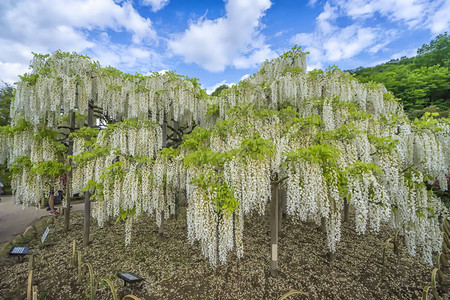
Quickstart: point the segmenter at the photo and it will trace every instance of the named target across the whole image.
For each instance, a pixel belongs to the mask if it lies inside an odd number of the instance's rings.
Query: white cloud
[[[276,32],[274,35],[274,37],[279,37],[283,35],[289,31],[287,30],[283,30]]]
[[[318,0],[309,0],[308,2],[308,6],[314,7],[317,1]]]
[[[446,0],[448,1],[438,1],[436,2],[440,2],[439,5],[436,10],[436,13],[434,14],[429,15],[428,24],[429,29],[430,29],[433,34],[437,34],[442,33],[450,28],[450,1]]]
[[[124,59],[117,64],[131,65],[140,61],[148,50],[141,44],[154,41],[158,37],[152,26],[150,19],[142,17],[133,7],[130,1],[115,2],[114,0],[69,0],[65,1],[51,0],[5,0],[0,2],[0,62],[3,66],[0,72],[0,79],[9,78],[12,71],[5,70],[4,65],[15,65],[14,71],[25,70],[31,58],[31,51],[39,53],[46,53],[59,49],[66,51],[72,51],[98,54],[103,64],[102,48],[107,60]],[[128,46],[111,43],[107,34],[107,30],[126,32],[131,36],[132,44]],[[130,54],[121,53],[120,48],[130,50]],[[103,45],[113,46],[112,49],[106,49]],[[99,33],[97,37],[92,34],[94,30]],[[130,55],[136,55],[139,59],[133,59]],[[114,59],[112,53],[116,54]]]
[[[0,62],[0,69],[1,81],[4,81],[10,84],[11,84],[20,80],[19,79],[18,74],[22,75],[23,74],[27,71],[28,67],[28,65],[26,65],[18,63],[6,63]]]
[[[419,18],[428,1],[420,0],[399,0],[395,1],[387,0],[354,0],[352,1],[339,1],[341,7],[346,13],[348,15],[356,18],[364,16],[370,16],[377,12],[390,18],[397,20],[403,20],[407,21]]]
[[[377,60],[370,62],[364,65],[366,66],[363,67],[374,67],[381,64],[385,63],[389,60],[384,59],[380,59],[378,60]]]
[[[391,55],[390,59],[398,59],[405,56],[408,57],[412,57],[416,55],[417,53],[417,49],[408,49],[396,53],[392,55]]]
[[[334,2],[341,9],[343,14],[354,19],[367,18],[374,17],[377,13],[385,17],[394,22],[402,22],[406,24],[411,28],[416,27],[422,27],[433,26],[430,22],[446,23],[433,17],[437,15],[442,15],[448,24],[449,16],[449,0],[398,0],[394,1],[390,0],[338,0]],[[447,6],[447,13],[445,13],[445,6]],[[431,16],[429,21],[427,20],[427,16]]]
[[[101,62],[102,66],[106,66],[110,65],[119,69],[122,71],[130,71],[145,74],[152,70],[164,67],[161,56],[155,51],[140,45],[129,45],[108,43],[106,44],[97,44],[95,48],[92,49],[92,58]]]
[[[68,1],[48,0],[21,0],[17,1],[7,1],[0,5],[2,9],[2,25],[10,30],[10,36],[18,36],[35,41],[39,40],[43,37],[52,36],[54,40],[58,40],[64,36],[68,30],[72,31],[76,38],[83,38],[83,29],[91,30],[96,29],[104,30],[108,28],[118,31],[124,29],[132,34],[133,42],[138,43],[144,40],[150,40],[156,38],[156,34],[151,25],[151,21],[140,16],[138,12],[133,8],[131,2],[125,2],[121,5],[116,4],[113,0],[72,0]]]
[[[150,6],[152,7],[152,11],[155,12],[160,10],[166,6],[169,2],[169,0],[143,0],[143,4],[146,5]]]
[[[390,42],[389,38],[388,40],[378,43],[370,48],[368,50],[369,53],[376,53],[381,50],[388,44],[390,43]]]
[[[240,82],[241,81],[248,79],[250,76],[250,74],[246,74],[244,75],[240,78]]]
[[[331,22],[335,21],[338,15],[336,14],[337,8],[333,7],[327,2],[324,7],[324,9],[322,13],[316,18],[317,27],[319,32],[323,34],[329,34],[336,30],[336,26]]]
[[[363,28],[358,26],[354,24],[344,28],[339,32],[333,34],[324,42],[323,47],[324,48],[326,57],[331,61],[338,61],[344,59],[350,58],[358,54],[369,46],[374,44],[376,40],[376,34],[374,29],[370,28]]]
[[[409,49],[398,52],[397,52],[391,55],[389,58],[379,59],[371,62],[366,65],[368,67],[373,67],[378,65],[383,64],[387,62],[392,59],[398,59],[405,56],[408,57],[412,57],[416,55],[417,51],[417,49]]]
[[[236,57],[233,61],[233,66],[239,69],[245,69],[250,67],[255,66],[267,59],[271,59],[276,57],[278,56],[273,50],[272,51],[268,45],[261,45],[251,52],[246,56],[242,56]]]
[[[409,27],[415,26],[422,20],[423,16],[420,12],[424,10],[425,0],[401,0],[397,1],[377,0],[373,1],[365,0],[353,0],[349,1],[339,0],[330,0],[325,3],[322,11],[316,19],[316,26],[313,32],[305,32],[296,34],[290,41],[303,46],[305,50],[310,52],[308,59],[308,64],[321,68],[324,64],[331,64],[354,57],[364,52],[372,54],[378,53],[394,39],[397,34],[397,28],[388,29],[389,22],[404,22]],[[370,20],[381,16],[385,17],[390,21],[384,24],[374,26]],[[354,21],[342,26],[341,18],[349,18]]]
[[[374,54],[382,50],[398,36],[400,31],[410,29],[430,29],[432,34],[441,33],[449,27],[450,17],[450,0],[399,0],[395,1],[387,0],[329,0],[324,5],[323,10],[316,19],[316,25],[313,32],[305,32],[299,33],[292,37],[291,42],[303,46],[305,50],[310,52],[307,63],[317,67],[322,67],[324,63],[333,63],[354,57],[363,52]],[[314,5],[317,1],[310,1],[310,5]]]
[[[163,75],[167,73],[168,72],[170,71],[168,70],[165,69],[158,71],[158,74]]]
[[[308,64],[314,65],[315,68],[321,68],[323,62],[334,63],[344,59],[348,59],[357,55],[365,50],[376,52],[381,48],[380,43],[381,45],[380,29],[376,28],[366,27],[357,24],[353,24],[342,28],[337,26],[334,21],[336,17],[335,13],[336,9],[332,7],[327,3],[324,8],[324,12],[319,15],[316,19],[316,28],[314,32],[310,33],[301,33],[294,36],[290,41],[294,44],[302,45],[306,51],[310,52],[308,59]],[[384,44],[389,39],[389,35],[385,36]]]
[[[216,72],[223,71],[226,67],[231,66],[238,68],[246,68],[253,67],[267,58],[275,57],[276,53],[264,42],[264,38],[260,32],[262,26],[261,19],[264,15],[266,10],[270,8],[271,4],[270,0],[229,0],[226,4],[226,16],[212,20],[201,18],[196,22],[191,23],[188,28],[184,33],[177,36],[168,43],[169,49],[176,55],[181,55],[186,63],[195,63],[209,71]]]

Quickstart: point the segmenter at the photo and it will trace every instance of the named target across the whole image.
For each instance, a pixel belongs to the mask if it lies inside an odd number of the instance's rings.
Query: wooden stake
[[[38,289],[36,285],[34,286],[33,287],[33,298],[31,299],[35,300],[38,300]]]
[[[76,240],[73,240],[72,247],[72,263],[75,268],[77,266],[77,262],[76,245]]]
[[[81,251],[77,251],[78,265],[77,279],[77,283],[81,283],[83,279],[83,267],[82,262]]]
[[[270,216],[271,218],[271,274],[274,278],[278,276],[278,226],[279,224],[278,219],[279,215],[278,192],[279,184],[277,183],[272,185],[272,197],[270,210],[271,210]]]
[[[27,292],[27,300],[32,300],[32,288],[34,284],[34,274],[32,269],[31,271],[29,271],[28,279]]]

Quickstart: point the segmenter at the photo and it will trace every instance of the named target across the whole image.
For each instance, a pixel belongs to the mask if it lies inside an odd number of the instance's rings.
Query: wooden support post
[[[321,217],[321,231],[326,234],[327,233],[326,226],[326,219],[325,217]]]
[[[279,183],[272,184],[272,196],[270,209],[271,211],[270,215],[271,219],[271,275],[276,278],[278,274],[278,227],[279,223],[278,220],[279,214],[278,193]]]
[[[162,146],[163,148],[167,147],[167,113],[164,111],[163,123],[162,128]],[[164,213],[164,209],[162,209],[160,213],[161,215],[161,223],[158,230],[159,236],[161,238],[163,237],[164,229],[164,217],[165,219]],[[165,206],[166,198],[166,192],[164,189],[164,204]]]
[[[84,194],[84,203],[85,201],[84,210],[84,228],[83,243],[84,247],[89,245],[90,225],[90,218],[91,208],[90,197],[91,195],[89,191],[85,191]],[[93,104],[94,101],[91,101],[89,105],[88,112],[88,126],[92,128],[94,125]],[[94,84],[93,86],[93,91],[94,89]]]
[[[278,189],[278,236],[281,237],[282,237],[282,231],[281,233],[282,226],[282,222],[283,214],[286,203],[286,199],[287,193],[285,189]]]
[[[178,190],[176,191],[174,205],[175,219],[178,219],[178,212],[180,201],[180,194]],[[174,121],[173,124],[173,128],[176,130],[172,132],[173,140],[179,139],[180,141],[182,138],[182,136],[178,134],[179,127],[179,123],[178,121]]]
[[[336,256],[336,253],[335,252],[333,253],[329,251],[327,255],[327,256],[329,263],[331,263],[335,260]]]
[[[344,222],[348,223],[349,221],[349,204],[347,198],[348,197],[344,197]]]
[[[73,172],[70,170],[67,177],[66,182],[66,207],[64,213],[64,231],[67,232],[69,231],[70,221],[70,213],[71,197],[71,193],[70,189],[71,185]],[[72,109],[70,116],[70,132],[72,133],[75,129],[75,113]],[[73,155],[73,139],[69,137],[69,144],[68,155]],[[72,166],[72,159],[69,159],[69,166]],[[78,91],[77,93],[77,98],[78,96]]]
[[[162,210],[161,213],[161,223],[158,229],[158,233],[160,238],[162,238],[164,233],[164,210]]]
[[[90,225],[90,192],[86,191],[85,193],[84,191],[84,225],[83,244],[84,246],[88,246],[89,245]]]
[[[30,271],[29,272],[28,278],[27,293],[27,300],[32,300],[32,290],[34,283],[34,271],[32,270]]]
[[[45,208],[45,196],[43,190],[41,193],[41,209]]]
[[[28,270],[29,271],[35,270],[34,269],[34,255],[30,255],[29,259]]]
[[[327,234],[327,225],[326,227],[327,219],[325,217],[321,217],[321,231],[325,234]],[[328,251],[327,256],[328,260],[330,263],[333,262],[336,256],[336,255],[335,251],[333,254],[331,251]]]

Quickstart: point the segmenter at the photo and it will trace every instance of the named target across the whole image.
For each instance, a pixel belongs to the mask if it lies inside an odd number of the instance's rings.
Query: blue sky
[[[211,91],[220,84],[232,84],[255,72],[262,61],[276,57],[297,44],[309,51],[308,62],[309,69],[320,68],[335,65],[342,69],[370,66],[396,58],[415,55],[416,49],[439,34],[449,30],[450,16],[450,0],[347,0],[305,0],[230,0],[226,1],[214,0],[189,1],[171,0],[1,0],[0,5],[0,79],[9,82],[17,81],[17,75],[25,73],[33,52],[48,53],[58,49],[86,54],[99,61],[104,66],[111,65],[125,72],[145,74],[150,71],[173,70],[180,74],[199,78],[203,87]]]

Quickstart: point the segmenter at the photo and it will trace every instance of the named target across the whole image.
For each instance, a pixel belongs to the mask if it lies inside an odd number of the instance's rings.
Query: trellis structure
[[[122,218],[125,222],[125,243],[130,244],[133,219],[144,213],[153,214],[160,229],[164,219],[175,213],[179,196],[185,195],[187,203],[188,240],[199,242],[203,253],[213,265],[224,263],[233,249],[240,258],[244,253],[243,235],[245,216],[254,212],[265,214],[267,202],[272,201],[273,226],[276,230],[278,187],[287,191],[286,211],[289,216],[299,221],[313,221],[326,228],[328,251],[335,254],[339,242],[342,214],[350,204],[355,210],[355,230],[362,235],[368,230],[379,231],[382,222],[387,222],[404,236],[408,253],[413,255],[419,250],[426,262],[431,263],[432,252],[441,250],[442,238],[439,227],[448,212],[427,186],[437,181],[442,189],[446,188],[450,158],[449,143],[450,124],[448,119],[436,119],[429,114],[411,123],[406,117],[401,106],[382,85],[364,84],[336,68],[306,72],[305,54],[296,47],[274,60],[263,63],[257,73],[215,97],[207,96],[195,80],[169,73],[146,76],[124,74],[112,68],[104,68],[84,56],[57,52],[50,55],[36,55],[32,63],[32,73],[21,78],[12,110],[12,126],[1,130],[0,162],[7,160],[14,174],[12,181],[16,202],[33,206],[48,186],[61,184],[58,177],[72,168],[74,177],[69,182],[71,194],[89,191],[96,201],[91,213],[101,226],[110,218]],[[60,141],[66,142],[69,128],[72,136],[74,165],[68,164],[67,148]],[[273,270],[277,268],[277,230],[272,235]],[[94,128],[84,127],[89,110],[97,120]],[[68,112],[77,112],[70,126]]]

